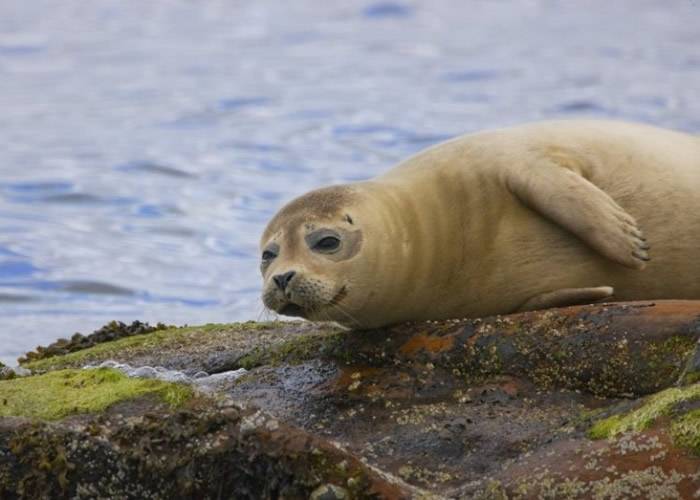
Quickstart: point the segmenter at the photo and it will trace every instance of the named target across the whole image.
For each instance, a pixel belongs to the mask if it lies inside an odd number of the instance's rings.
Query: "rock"
[[[25,377],[31,375],[31,371],[21,366],[16,366],[18,367],[13,368],[13,370],[17,376],[21,377]]]
[[[116,340],[76,352],[26,363],[26,367],[54,378],[90,371],[74,369],[112,359],[136,371],[151,366],[159,373],[181,372],[189,385],[171,384],[155,379],[137,379],[138,384],[163,384],[160,389],[114,399],[99,408],[75,408],[73,396],[66,397],[57,420],[33,419],[26,409],[2,413],[2,398],[19,379],[0,382],[0,415],[15,415],[0,418],[0,498],[34,497],[231,498],[565,498],[694,497],[700,486],[700,382],[694,377],[700,328],[700,301],[662,301],[655,303],[602,304],[480,319],[403,325],[381,330],[354,333],[309,323],[237,324],[167,330]],[[192,386],[191,397],[164,401],[169,391]],[[30,408],[46,407],[36,390],[24,402]],[[34,374],[22,383],[43,380]]]
[[[248,428],[245,433],[241,432],[241,423],[251,412],[235,407],[224,410],[207,409],[205,402],[192,400],[187,406],[168,412],[142,401],[137,407],[124,405],[87,422],[68,420],[53,425],[8,419],[0,420],[0,498],[149,498],[154,499],[197,498],[306,498],[317,486],[320,478],[341,482],[354,481],[353,498],[368,498],[373,494],[398,498],[411,496],[414,489],[397,486],[331,443],[296,428],[283,425],[272,431],[264,426]],[[349,464],[345,472],[337,471],[333,465],[344,461]],[[136,412],[140,417],[125,416]]]
[[[31,375],[31,371],[27,369],[20,366],[17,366],[13,368],[5,366],[4,364],[0,363],[0,380],[8,380],[13,379],[17,377],[25,377]]]
[[[146,378],[156,378],[158,374],[155,368],[148,366],[143,366],[138,368],[134,369],[131,375],[135,377]]]
[[[319,487],[311,493],[308,500],[344,500],[349,497],[348,493],[344,488],[336,486],[331,484],[327,484]]]
[[[155,326],[151,326],[147,323],[136,321],[129,325],[116,321],[112,321],[94,332],[86,336],[76,332],[70,339],[60,339],[54,343],[46,347],[42,346],[37,347],[36,351],[27,353],[20,361],[26,362],[27,361],[38,360],[66,354],[88,348],[103,342],[113,341],[120,338],[151,333],[155,331],[164,330],[172,327],[159,323]]]
[[[689,357],[688,361],[680,378],[679,381],[680,384],[686,384],[695,382],[700,381],[700,343],[699,341],[695,348],[693,355]]]

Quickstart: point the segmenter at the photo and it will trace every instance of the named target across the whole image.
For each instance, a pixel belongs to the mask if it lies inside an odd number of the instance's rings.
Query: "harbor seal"
[[[369,328],[402,322],[483,316],[605,300],[700,299],[700,138],[683,133],[639,124],[605,121],[574,120],[537,123],[465,135],[422,151],[375,179],[314,190],[288,203],[271,219],[261,238],[264,305],[278,313],[316,320],[332,320],[351,327]]]

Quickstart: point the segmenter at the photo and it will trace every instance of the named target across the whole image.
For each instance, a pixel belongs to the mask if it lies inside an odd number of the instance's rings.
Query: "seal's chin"
[[[281,314],[287,316],[295,316],[299,317],[306,318],[306,311],[300,306],[296,304],[290,302],[288,303],[278,311]]]
[[[337,306],[347,295],[347,288],[343,285],[336,295],[327,303],[318,307],[311,307],[305,308],[293,302],[288,302],[279,309],[276,310],[277,313],[287,316],[301,317],[305,319],[310,319],[317,312],[325,308],[331,308]]]

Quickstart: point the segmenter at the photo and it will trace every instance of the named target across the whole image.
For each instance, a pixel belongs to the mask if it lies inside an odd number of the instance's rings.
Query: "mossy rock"
[[[299,322],[245,322],[226,324],[210,324],[157,330],[147,334],[130,336],[98,344],[88,348],[63,355],[23,362],[21,366],[38,373],[68,368],[80,368],[89,364],[96,364],[109,359],[139,365],[162,366],[173,369],[194,372],[202,370],[210,373],[234,369],[240,366],[239,360],[256,352],[261,353],[253,356],[258,358],[276,346],[290,341],[311,331],[317,335],[320,330],[310,325]],[[332,328],[325,328],[320,331],[339,331]]]
[[[90,362],[103,360],[115,355],[132,356],[145,351],[152,351],[169,344],[175,344],[188,341],[191,336],[205,335],[209,332],[227,328],[235,328],[239,325],[226,325],[211,324],[195,327],[187,327],[163,329],[151,332],[147,335],[139,335],[126,337],[98,344],[88,348],[58,356],[35,359],[28,359],[22,362],[21,366],[36,372],[43,372],[70,367],[80,367]]]
[[[133,498],[286,496],[304,498],[330,491],[353,498],[372,495],[378,498],[469,498],[528,497],[587,498],[615,493],[689,496],[700,489],[698,442],[699,383],[688,383],[700,333],[700,301],[596,305],[481,319],[401,325],[372,331],[345,331],[328,325],[297,322],[247,323],[168,329],[102,343],[83,350],[23,364],[41,375],[0,383],[0,394],[13,392],[0,416],[0,496],[107,496]],[[200,369],[210,374],[245,367],[249,373],[215,386],[215,394],[172,397],[164,387],[182,387],[124,377],[111,371],[75,369],[109,359],[135,366],[163,366],[193,374]],[[125,385],[122,391],[102,390]]]
[[[630,411],[613,415],[598,421],[591,427],[588,433],[592,439],[612,438],[624,433],[639,432],[651,427],[662,419],[671,419],[670,432],[676,445],[687,448],[700,456],[700,409],[700,382],[686,386],[670,388],[648,397],[641,401],[636,408]]]
[[[254,409],[243,409],[228,401],[195,400],[185,408],[166,411],[141,397],[130,405],[125,403],[120,412],[49,423],[39,421],[32,423],[0,419],[0,498],[111,498],[163,500],[193,498],[212,499],[307,498],[325,485],[349,498],[359,499],[429,497],[412,488],[384,476],[332,443],[280,422]]]
[[[187,386],[155,380],[131,378],[116,370],[101,368],[97,369],[78,370],[72,369],[56,371],[47,374],[0,381],[0,417],[13,416],[44,420],[57,420],[73,414],[100,412],[116,403],[146,395],[153,395],[172,406],[180,406],[193,395],[192,389]]]
[[[686,413],[682,416],[674,419],[671,428],[671,434],[676,444],[691,450],[700,457],[700,408]]]

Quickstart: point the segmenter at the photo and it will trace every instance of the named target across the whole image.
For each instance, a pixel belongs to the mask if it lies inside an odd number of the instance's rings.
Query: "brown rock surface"
[[[129,343],[127,349],[90,349],[53,360],[50,370],[108,359],[196,371],[212,367],[210,352],[217,344],[233,346],[228,359],[225,351],[216,350],[216,366],[227,369],[248,368],[246,375],[218,387],[217,393],[198,396],[177,410],[145,398],[121,402],[101,415],[76,415],[57,422],[33,422],[20,418],[0,418],[0,496],[167,498],[540,498],[691,498],[700,493],[700,428],[694,419],[700,405],[699,360],[700,301],[662,301],[655,303],[603,304],[481,319],[403,325],[381,330],[352,332],[301,323],[246,328],[221,326],[183,335],[170,347],[167,332],[158,332],[164,342],[147,348]],[[289,337],[274,338],[277,327]]]

